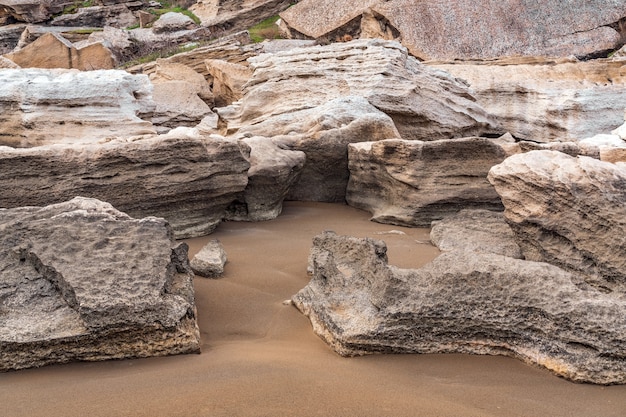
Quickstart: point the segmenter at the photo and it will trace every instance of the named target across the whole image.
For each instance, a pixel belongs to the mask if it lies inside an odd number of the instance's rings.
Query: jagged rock
[[[523,259],[520,249],[515,240],[515,236],[505,220],[503,213],[486,210],[461,210],[456,214],[441,220],[432,222],[430,237],[431,241],[439,250],[447,252],[456,251],[463,251],[496,254],[518,259]]]
[[[266,19],[276,15],[290,6],[292,2],[289,0],[239,0],[235,1],[225,0],[197,0],[194,5],[190,6],[190,10],[200,19],[203,25],[225,33],[230,33],[237,31],[245,30]]]
[[[281,213],[283,201],[293,185],[298,180],[307,157],[304,152],[285,149],[281,148],[269,138],[261,137],[243,138],[242,141],[250,147],[248,182],[241,200],[233,202],[228,210],[227,219],[239,221],[261,221],[274,219]]]
[[[626,76],[621,63],[604,60],[581,62],[562,60],[543,60],[509,59],[497,61],[480,61],[469,63],[441,63],[433,65],[467,81],[479,104],[496,117],[500,125],[515,137],[539,142],[562,141],[576,141],[613,130],[623,122],[623,110],[626,106]]]
[[[188,30],[191,30],[197,27],[196,23],[188,16],[181,13],[172,12],[168,12],[162,15],[161,15],[159,19],[153,23],[152,27],[152,31],[156,33],[173,32]]]
[[[538,2],[511,0],[467,0],[451,3],[438,0],[372,0],[357,2],[346,0],[304,0],[280,14],[292,36],[305,36],[313,38],[341,39],[344,35],[357,36],[371,33],[366,28],[372,26],[371,20],[375,19],[381,28],[376,35],[387,34],[401,40],[413,55],[422,59],[458,59],[487,58],[522,55],[565,56],[573,55],[586,57],[604,53],[615,49],[623,44],[619,24],[626,16],[626,6],[623,2],[614,0],[574,0],[565,5],[557,0]]]
[[[0,25],[0,55],[8,53],[12,51],[17,45],[22,34],[26,27],[26,25],[20,24],[14,24],[5,26]]]
[[[247,172],[250,165],[244,156],[250,151],[245,145],[232,140],[187,135],[180,128],[164,135],[131,141],[115,141],[99,144],[78,144],[45,146],[25,149],[0,147],[0,187],[4,190],[0,195],[0,207],[10,208],[31,205],[47,205],[67,200],[77,195],[101,199],[134,217],[156,216],[165,218],[171,225],[177,238],[206,235],[213,231],[224,216],[227,207],[242,194],[248,181]]]
[[[216,278],[221,276],[224,272],[224,266],[227,261],[227,256],[225,251],[219,240],[213,239],[208,242],[193,258],[190,263],[191,268],[195,274],[209,278]]]
[[[154,87],[153,96],[156,106],[152,119],[152,123],[158,126],[169,128],[180,126],[195,126],[205,117],[212,113],[211,108],[215,100],[209,84],[202,75],[185,65],[173,63],[162,60],[157,60],[156,71],[149,76]]]
[[[525,154],[514,155],[490,170],[489,179],[502,199],[505,209],[505,217],[512,229],[526,259],[547,262],[587,276],[587,280],[598,287],[612,289],[626,288],[626,210],[626,165],[614,164],[582,156],[575,158],[556,151],[533,151]]]
[[[11,15],[17,22],[38,23],[47,21],[55,14],[62,12],[65,6],[72,4],[74,3],[70,0],[48,0],[44,1],[38,0],[0,0],[0,9]]]
[[[391,118],[367,102],[366,98],[347,96],[328,101],[325,104],[310,108],[295,107],[291,112],[287,107],[280,109],[270,106],[266,110],[278,112],[264,118],[261,113],[250,124],[237,128],[238,135],[255,136],[270,136],[278,146],[284,149],[304,152],[307,158],[299,179],[291,188],[286,198],[290,200],[309,201],[343,202],[349,175],[347,157],[347,144],[367,140],[378,140],[400,136]],[[219,115],[228,122],[237,117],[238,106],[234,105],[227,108],[217,109]],[[249,98],[255,100],[253,95]]]
[[[109,26],[119,28],[126,28],[137,24],[138,20],[126,4],[116,4],[116,5],[84,7],[78,9],[76,13],[70,14],[64,14],[53,19],[50,24],[57,26],[73,26],[102,27]]]
[[[102,43],[91,43],[78,48],[60,35],[55,33],[47,33],[18,51],[7,54],[5,56],[23,68],[58,68],[86,70],[111,69],[115,67],[115,61],[111,52]]]
[[[244,92],[244,97],[235,116],[224,116],[231,131],[291,112],[324,104],[331,100],[349,95],[364,97],[374,106],[392,118],[402,138],[409,139],[429,140],[477,135],[498,130],[491,122],[490,116],[475,102],[466,85],[454,79],[444,72],[424,66],[408,55],[406,49],[396,42],[377,40],[358,40],[350,42],[295,49],[274,54],[265,54],[248,59],[255,71]],[[254,133],[265,136],[273,136],[270,131]]]
[[[0,371],[19,369],[80,360],[88,361],[195,353],[200,352],[200,336],[197,324],[192,274],[188,263],[186,244],[176,244],[166,220],[152,217],[136,220],[98,200],[75,198],[70,201],[45,207],[25,207],[13,209],[0,209],[0,271]]]
[[[229,105],[243,97],[243,85],[251,78],[253,71],[248,66],[215,59],[207,59],[205,62],[207,69],[213,80],[213,85],[212,90],[215,97],[215,106],[222,107]]]
[[[370,353],[467,353],[511,356],[527,363],[543,367],[572,381],[602,384],[626,383],[626,363],[623,359],[626,352],[626,319],[623,312],[626,308],[626,297],[603,293],[581,283],[578,277],[549,264],[525,261],[497,255],[463,251],[445,252],[429,264],[419,269],[400,269],[387,264],[386,247],[383,241],[338,236],[330,231],[314,238],[311,256],[313,276],[309,284],[292,298],[294,305],[311,320],[314,331],[341,355],[348,356]]]
[[[348,145],[350,178],[346,193],[346,200],[349,205],[372,213],[372,221],[409,226],[429,227],[432,221],[442,219],[463,209],[474,208],[502,210],[499,196],[487,180],[487,174],[491,167],[503,161],[508,155],[502,146],[490,139],[473,137],[467,138],[426,142],[395,139],[372,142],[365,142]]]
[[[151,123],[141,119],[151,114],[154,109],[154,103],[152,99],[152,87],[147,76],[129,74],[124,71],[97,71],[81,72],[74,70],[19,69],[7,69],[0,72],[0,145],[19,147],[28,147],[59,143],[96,142],[104,138],[119,136],[126,137],[156,132]]]

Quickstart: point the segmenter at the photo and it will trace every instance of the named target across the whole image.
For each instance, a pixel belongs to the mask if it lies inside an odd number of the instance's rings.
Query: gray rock
[[[4,11],[10,15],[16,20],[20,22],[35,23],[44,22],[50,19],[55,14],[62,12],[64,7],[68,5],[68,0],[48,0],[44,1],[38,0],[0,0],[0,10]]]
[[[0,55],[5,54],[12,51],[16,47],[23,32],[27,26],[23,24],[13,24],[4,26],[0,24]]]
[[[429,227],[433,220],[438,220],[455,213],[462,209],[476,208],[494,210],[503,210],[499,196],[487,180],[487,174],[491,167],[503,161],[507,155],[505,149],[495,140],[474,137],[426,142],[394,139],[375,142],[366,142],[349,145],[348,150],[350,177],[345,198],[349,205],[372,213],[372,220],[383,223],[411,226]]]
[[[614,164],[582,156],[575,158],[557,151],[534,151],[512,156],[490,170],[489,179],[502,199],[505,209],[505,217],[512,229],[526,259],[547,262],[578,273],[585,274],[590,282],[599,287],[616,290],[626,288],[626,169],[623,164]]]
[[[174,129],[170,134],[133,141],[115,141],[101,144],[61,145],[22,149],[0,147],[0,207],[10,208],[31,205],[47,205],[68,200],[77,195],[107,200],[117,208],[134,217],[156,216],[165,218],[172,226],[177,238],[206,235],[218,225],[230,203],[238,198],[246,187],[249,164],[245,156],[249,151],[245,144],[234,141],[200,136],[192,137]]]
[[[350,356],[371,353],[466,353],[510,356],[547,369],[558,375],[573,381],[606,384],[626,383],[626,319],[623,313],[626,308],[626,297],[603,293],[582,283],[578,277],[549,264],[525,261],[492,254],[459,251],[445,252],[429,264],[419,269],[400,269],[387,264],[386,247],[383,241],[338,236],[330,231],[315,237],[311,255],[313,275],[310,283],[292,299],[297,308],[309,317],[316,333],[341,355]]]
[[[138,20],[126,4],[116,4],[116,5],[84,7],[79,8],[76,13],[64,14],[53,19],[50,24],[56,26],[74,26],[97,27],[103,27],[107,26],[119,28],[124,28],[132,26],[138,23]]]
[[[503,213],[486,210],[461,210],[456,214],[445,219],[433,222],[430,236],[431,242],[441,250],[446,252],[455,251],[462,251],[495,254],[523,260],[522,252],[515,240],[515,236],[505,220]]]
[[[91,199],[77,198],[70,201],[45,207],[26,207],[0,210],[0,271],[0,371],[4,371],[79,360],[92,361],[200,352],[200,347],[194,299],[193,278],[188,262],[186,244],[178,245],[173,239],[171,231],[165,220],[153,217],[136,220],[114,209],[110,204]]]
[[[259,137],[243,138],[242,141],[250,147],[250,168],[248,172],[248,183],[242,197],[241,201],[235,201],[229,206],[226,216],[227,220],[244,221],[261,221],[275,219],[282,211],[283,201],[294,184],[299,178],[307,157],[304,152],[285,149],[281,148],[269,138]]]
[[[194,29],[196,25],[190,17],[185,15],[181,13],[172,12],[168,12],[160,16],[158,20],[153,23],[152,28],[153,33],[161,33],[174,32]]]
[[[224,266],[227,261],[227,256],[219,240],[215,239],[208,242],[193,258],[190,263],[191,268],[195,274],[205,277],[212,278],[217,278],[223,275],[224,270]]]

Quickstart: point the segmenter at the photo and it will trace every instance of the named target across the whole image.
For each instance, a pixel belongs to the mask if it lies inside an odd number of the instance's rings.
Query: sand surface
[[[224,223],[210,238],[220,238],[229,257],[224,278],[217,280],[195,278],[196,297],[203,347],[203,354],[149,359],[67,364],[0,374],[0,417],[23,416],[271,416],[565,416],[626,417],[626,386],[608,387],[574,384],[510,358],[457,355],[377,355],[355,358],[340,358],[312,333],[309,322],[293,307],[282,303],[307,284],[306,265],[312,237],[325,229],[338,233],[379,238],[388,243],[390,263],[403,267],[418,267],[436,255],[437,250],[419,241],[428,241],[428,231],[371,223],[366,213],[341,205],[310,203],[289,203],[278,220],[260,223]],[[191,255],[199,250],[206,238],[190,240]],[[390,231],[404,231],[405,235]]]

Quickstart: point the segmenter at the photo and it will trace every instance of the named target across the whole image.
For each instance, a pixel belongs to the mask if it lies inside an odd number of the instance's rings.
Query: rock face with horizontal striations
[[[0,371],[19,369],[73,361],[93,361],[190,353],[199,353],[200,347],[194,299],[193,278],[188,262],[186,244],[176,244],[166,220],[152,217],[136,220],[114,209],[110,204],[91,199],[77,198],[70,201],[45,207],[25,207],[13,209],[0,209],[0,268],[3,272],[0,278]]]
[[[315,332],[341,355],[350,356],[371,353],[466,353],[510,356],[544,368],[572,381],[602,384],[626,383],[626,319],[623,313],[626,308],[625,294],[606,294],[587,285],[577,276],[549,264],[519,260],[494,254],[460,251],[445,252],[429,264],[419,269],[400,269],[387,264],[386,247],[383,241],[338,236],[331,232],[326,232],[314,238],[310,259],[313,272],[311,282],[292,299],[296,307],[310,318]]]
[[[512,229],[526,259],[547,262],[586,276],[589,282],[601,288],[626,291],[626,166],[622,163],[614,164],[582,156],[575,158],[556,151],[533,151],[513,156],[490,170],[489,179],[502,199],[505,209],[505,217]]]
[[[475,208],[501,210],[502,206],[498,195],[486,178],[489,170],[508,156],[506,151],[496,140],[476,137],[425,142],[394,139],[348,145],[350,177],[345,198],[349,205],[372,213],[372,220],[383,223],[411,226],[429,227],[433,220],[438,220],[455,213],[462,209]]]
[[[131,75],[124,71],[95,71],[81,72],[73,70],[27,69],[8,69],[0,71],[0,146],[29,147],[53,144],[67,144],[79,142],[97,142],[103,139],[120,136],[125,137],[156,132],[150,122],[142,119],[151,115],[155,108],[152,98],[152,87],[146,75]]]
[[[0,206],[9,208],[31,205],[45,205],[62,202],[78,195],[108,201],[116,207],[134,217],[156,216],[165,218],[171,225],[177,238],[205,235],[213,231],[225,215],[226,208],[244,191],[248,181],[247,171],[250,165],[245,156],[249,151],[246,145],[236,141],[203,137],[193,137],[173,130],[170,134],[133,141],[117,141],[101,144],[61,145],[22,149],[0,147]]]
[[[500,60],[448,63],[430,64],[468,82],[478,103],[496,118],[501,126],[517,138],[540,142],[563,141],[577,141],[613,130],[623,122],[623,110],[626,106],[626,74],[622,63],[617,61],[597,60],[582,62],[567,59],[553,60],[537,58],[512,58]]]
[[[44,22],[50,19],[54,14],[62,12],[65,6],[73,2],[66,0],[48,0],[44,1],[38,0],[0,0],[0,11],[3,11],[8,14],[17,21],[31,23],[37,23]]]

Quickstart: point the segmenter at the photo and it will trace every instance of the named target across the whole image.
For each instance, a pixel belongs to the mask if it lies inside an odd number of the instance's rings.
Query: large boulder
[[[158,218],[135,219],[98,200],[76,198],[70,201],[45,207],[25,207],[13,209],[0,209],[0,290],[0,371],[4,371],[79,360],[89,361],[194,353],[200,352],[200,333],[197,325],[192,273],[188,262],[186,244],[177,244],[166,221]]]
[[[54,18],[50,24],[57,26],[98,27],[103,27],[108,26],[120,28],[124,28],[132,26],[138,23],[138,19],[128,7],[126,4],[114,4],[112,5],[102,6],[82,7],[78,9],[76,13],[63,14]]]
[[[12,16],[17,22],[38,23],[47,21],[55,14],[62,12],[65,7],[74,3],[72,0],[48,0],[44,1],[38,0],[0,0],[0,10]]]
[[[16,147],[28,147],[52,144],[86,142],[96,142],[106,138],[119,136],[124,137],[143,134],[156,133],[151,123],[143,119],[151,115],[155,107],[152,97],[152,87],[147,76],[129,74],[124,71],[98,71],[80,72],[75,70],[21,69],[7,69],[0,72],[0,145]]]
[[[243,193],[248,181],[247,172],[250,165],[244,155],[250,153],[245,144],[230,140],[200,136],[191,136],[175,130],[169,134],[132,141],[115,141],[99,144],[54,145],[23,149],[0,147],[0,207],[10,208],[31,205],[47,205],[68,200],[77,195],[101,199],[134,217],[156,216],[165,218],[171,225],[177,238],[205,235],[213,231],[225,215],[226,208]]]
[[[614,164],[582,156],[576,158],[556,151],[533,151],[524,154],[514,155],[490,170],[489,179],[502,199],[505,209],[505,216],[513,231],[526,259],[547,262],[586,276],[589,282],[608,291],[626,289],[626,182],[626,166],[622,163]]]
[[[338,236],[331,232],[326,232],[314,238],[310,259],[313,273],[310,283],[291,299],[297,308],[309,317],[316,333],[341,355],[348,356],[372,353],[466,353],[510,356],[551,371],[572,381],[602,384],[626,383],[626,363],[623,359],[626,352],[626,297],[602,292],[585,285],[577,276],[549,264],[526,261],[493,254],[464,251],[445,252],[429,264],[419,269],[400,269],[387,264],[386,247],[383,241]]]
[[[190,9],[201,21],[203,25],[224,33],[245,30],[266,19],[274,16],[291,6],[293,2],[289,0],[240,0],[236,1],[226,0],[200,0],[194,2]]]
[[[292,36],[305,36],[311,38],[341,38],[345,35],[355,36],[368,35],[367,27],[373,26],[371,20],[378,21],[379,33],[392,35],[401,40],[413,55],[422,59],[463,59],[526,55],[561,56],[592,56],[613,50],[624,44],[619,24],[626,16],[626,5],[621,0],[574,0],[566,3],[556,0],[538,2],[529,0],[465,0],[453,2],[438,0],[371,0],[360,2],[345,0],[304,0],[280,14]]]
[[[348,152],[350,176],[346,194],[348,204],[371,213],[374,221],[399,225],[429,227],[433,220],[438,220],[455,213],[462,209],[475,208],[502,210],[500,198],[486,178],[491,167],[500,163],[507,157],[507,151],[496,140],[476,137],[425,142],[394,139],[375,142],[365,142],[348,145]]]
[[[350,42],[294,49],[273,54],[265,54],[249,59],[254,72],[244,91],[244,96],[236,112],[224,113],[224,119],[228,122],[230,131],[256,125],[270,118],[284,117],[287,113],[322,105],[334,99],[347,96],[360,96],[368,100],[372,105],[392,118],[402,138],[407,139],[430,140],[478,135],[488,132],[499,131],[488,114],[476,102],[466,85],[444,72],[420,64],[416,59],[409,57],[406,49],[396,42],[379,40],[358,40]],[[259,132],[257,128],[255,134],[272,137],[272,131]]]
[[[497,119],[501,126],[517,138],[540,142],[580,140],[613,130],[623,122],[623,110],[626,106],[626,74],[622,63],[616,61],[596,60],[585,62],[567,59],[553,60],[537,58],[512,58],[507,60],[440,63],[433,63],[432,65],[468,82],[478,103]]]

